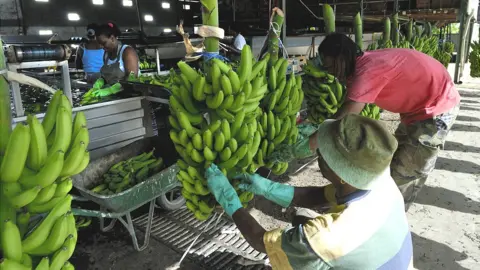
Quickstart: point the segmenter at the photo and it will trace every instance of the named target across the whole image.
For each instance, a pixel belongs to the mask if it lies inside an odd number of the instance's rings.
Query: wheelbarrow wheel
[[[168,211],[172,211],[180,208],[185,205],[185,200],[181,194],[179,189],[181,188],[177,187],[163,194],[157,198],[156,203],[163,209]]]

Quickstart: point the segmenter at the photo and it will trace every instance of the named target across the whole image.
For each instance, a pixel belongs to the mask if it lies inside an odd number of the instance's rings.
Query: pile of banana
[[[238,174],[244,172],[254,173],[259,166],[265,166],[268,152],[274,151],[275,143],[293,142],[297,135],[292,135],[292,116],[297,114],[302,98],[298,92],[299,88],[296,78],[287,81],[285,75],[281,76],[276,75],[287,71],[285,64],[280,72],[283,61],[279,63],[277,71],[274,67],[268,69],[269,54],[257,62],[253,59],[250,46],[244,46],[241,53],[240,65],[236,71],[229,65],[218,59],[214,59],[208,62],[208,72],[196,71],[184,62],[179,62],[178,66],[181,72],[174,80],[170,102],[172,116],[168,117],[171,125],[170,136],[181,158],[177,163],[180,169],[177,176],[183,185],[182,194],[187,200],[187,206],[199,220],[206,220],[213,211],[215,202],[210,195],[204,176],[205,169],[213,163],[217,164],[225,175],[231,180],[234,187],[238,185],[233,179]],[[245,207],[254,195],[246,192],[238,194]],[[269,164],[277,173],[286,169],[284,165]],[[296,102],[282,102],[285,99],[292,101],[292,96]],[[267,70],[270,75],[267,81]],[[262,107],[269,110],[263,112]]]
[[[374,104],[366,104],[364,108],[361,112],[360,115],[374,119],[379,120],[380,118],[380,108]]]
[[[75,225],[77,229],[86,227],[90,226],[92,222],[92,218],[90,217],[78,216],[74,218],[76,223]]]
[[[162,86],[169,89],[172,87],[173,81],[176,75],[175,70],[171,69],[168,75],[157,75],[159,74],[150,75],[141,74],[137,78],[132,72],[127,79],[130,82],[135,82],[149,84]]]
[[[392,41],[391,40],[385,41],[387,42],[382,42],[382,40],[372,42],[372,43],[367,46],[367,51],[370,51],[379,49],[398,48],[404,48],[408,49],[411,48],[410,42],[403,37],[401,37],[397,45],[394,45]]]
[[[176,76],[174,71],[172,70],[170,70],[170,74],[161,76],[162,75],[156,75],[152,76],[150,82],[149,80],[149,84],[161,86],[165,87],[165,88],[169,89],[172,87],[173,83],[173,78]]]
[[[141,70],[148,69],[152,69],[156,68],[157,65],[156,62],[152,61],[146,61],[149,59],[147,59],[143,60],[143,61],[139,63],[139,67]]]
[[[418,37],[420,36],[415,36],[412,41],[411,43],[414,49],[418,51],[420,51],[430,56],[433,56],[435,52],[439,49],[438,37],[436,36],[432,36],[430,37],[426,36]]]
[[[81,112],[77,113],[72,122],[72,108],[68,98],[60,91],[56,91],[49,105],[44,119],[42,123],[34,116],[27,116],[27,125],[19,123],[10,134],[5,149],[0,149],[2,163],[0,169],[0,227],[2,248],[6,259],[0,266],[2,270],[2,264],[10,265],[26,263],[29,270],[27,255],[45,256],[54,254],[51,263],[60,267],[51,269],[60,269],[71,255],[63,245],[73,241],[66,238],[71,234],[73,229],[68,234],[64,228],[68,228],[66,221],[56,222],[61,216],[65,221],[72,214],[67,214],[70,209],[71,198],[68,194],[72,188],[72,181],[70,177],[83,171],[88,165],[90,158],[87,148],[89,141],[89,137],[85,115]],[[40,225],[27,233],[31,214],[44,214],[48,215]],[[75,243],[69,243],[69,247],[73,250]],[[13,231],[21,232],[18,237]],[[25,269],[7,267],[4,269]],[[11,252],[18,255],[9,256]],[[7,125],[0,128],[8,129]]]
[[[322,123],[323,121],[332,117],[342,105],[344,101],[346,93],[345,88],[335,77],[322,70],[311,61],[307,61],[307,64],[302,67],[305,74],[303,86],[302,88],[307,102],[308,112],[308,120],[315,123]]]
[[[476,77],[480,77],[480,44],[478,41],[474,41],[470,46],[471,46],[472,50],[470,54],[469,55],[469,61],[471,65],[470,68],[470,76],[476,78]],[[448,46],[449,47],[445,49],[450,51],[451,47],[452,46]]]
[[[122,161],[112,166],[107,173],[103,175],[103,182],[91,189],[91,191],[103,195],[112,195],[127,190],[136,185],[146,180],[150,176],[159,172],[163,169],[163,160],[161,157],[157,159],[153,155],[154,150],[150,151],[152,152],[140,154],[125,161]]]
[[[436,59],[446,67],[447,67],[451,59],[454,45],[450,42],[446,42],[439,46],[439,41],[438,36],[434,36],[432,33],[432,27],[430,23],[425,24],[423,30],[411,20],[406,25],[406,35],[399,36],[398,16],[397,18],[395,14],[393,18],[394,24],[393,23],[394,30],[392,36],[397,40],[394,44],[390,38],[384,39],[385,35],[390,35],[390,20],[385,20],[383,35],[382,39],[373,42],[367,47],[367,51],[390,48],[403,48],[414,49],[430,56]]]
[[[296,125],[297,114],[300,110],[303,104],[304,94],[302,90],[302,80],[300,75],[295,76],[293,73],[287,76],[288,62],[286,58],[280,58],[268,68],[268,93],[262,101],[261,106],[263,110],[263,114],[259,117],[258,123],[260,134],[263,140],[255,158],[255,163],[259,166],[264,166],[272,170],[272,173],[279,175],[283,174],[288,168],[288,162],[275,163],[267,161],[267,157],[274,151],[275,147],[281,144],[287,144],[291,145],[295,143],[297,139],[298,131]],[[261,61],[268,60],[268,55]]]

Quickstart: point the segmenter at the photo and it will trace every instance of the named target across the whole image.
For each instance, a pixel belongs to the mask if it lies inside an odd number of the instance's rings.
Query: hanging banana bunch
[[[374,104],[366,104],[364,108],[361,112],[360,115],[374,119],[379,120],[380,118],[380,108]]]
[[[278,145],[286,143],[295,144],[298,132],[296,128],[296,116],[300,109],[303,101],[302,82],[299,76],[287,75],[288,61],[278,56],[278,43],[270,51],[275,57],[268,53],[258,61],[254,59],[250,48],[247,44],[242,48],[239,68],[235,70],[230,65],[219,59],[215,58],[206,63],[203,70],[195,70],[182,61],[177,64],[180,72],[173,80],[172,93],[170,100],[171,115],[169,119],[171,127],[170,136],[181,158],[176,162],[180,169],[177,177],[182,184],[182,194],[186,199],[186,207],[200,220],[206,220],[213,212],[216,202],[207,187],[207,182],[204,177],[205,169],[215,162],[238,192],[239,181],[232,178],[243,172],[254,173],[261,165],[270,168],[274,174],[283,174],[288,167],[287,163],[272,163],[268,161],[268,156]],[[253,196],[252,192],[240,192],[239,197],[245,208]],[[283,13],[278,9],[273,9],[276,15],[271,17],[277,27],[283,23]],[[277,34],[269,36],[278,41]]]
[[[306,64],[302,67],[305,74],[303,80],[302,89],[304,93],[307,105],[308,120],[314,123],[321,123],[325,120],[332,117],[342,105],[344,101],[346,93],[345,88],[333,75],[329,74],[318,66],[312,60],[308,60]],[[330,5],[326,4],[323,7],[324,17],[327,33],[335,32],[335,18],[333,10]],[[357,44],[363,44],[361,32],[361,19],[359,14],[356,15],[354,23],[354,27],[356,35],[355,38]]]
[[[174,80],[170,102],[171,115],[169,121],[172,127],[170,136],[181,158],[176,164],[181,168],[177,176],[182,184],[182,194],[187,200],[187,206],[199,220],[206,220],[213,211],[215,200],[210,195],[204,176],[205,168],[209,167],[211,163],[216,163],[227,176],[232,177],[242,172],[254,172],[258,166],[253,163],[253,158],[260,147],[262,131],[257,119],[261,114],[260,102],[268,91],[266,72],[268,56],[258,62],[254,62],[250,47],[247,45],[242,49],[240,67],[236,72],[230,66],[218,59],[213,59],[211,65],[210,76],[199,70],[194,70],[186,62],[179,62],[178,66],[181,72]],[[248,196],[242,196],[245,204],[254,197],[252,193]]]
[[[3,259],[0,263],[0,269],[74,269],[68,261],[74,251],[77,239],[77,231],[75,225],[75,219],[71,213],[71,204],[72,198],[69,194],[73,186],[71,176],[82,172],[87,166],[89,162],[89,154],[87,150],[89,138],[84,112],[78,112],[72,120],[72,105],[62,91],[57,91],[52,98],[42,123],[33,115],[27,116],[26,124],[19,122],[11,132],[11,122],[4,120],[10,117],[5,110],[1,112],[0,135],[1,133],[0,154],[0,247],[3,251]],[[4,97],[9,89],[4,77],[0,76],[1,107],[10,108],[10,100],[6,101]],[[32,229],[29,223],[32,215],[41,214],[46,216],[37,226]],[[37,265],[31,263],[39,261]],[[51,144],[47,143],[49,137]]]

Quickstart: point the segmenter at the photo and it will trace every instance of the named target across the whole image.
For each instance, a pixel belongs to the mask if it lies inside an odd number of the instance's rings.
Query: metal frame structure
[[[72,104],[71,82],[69,72],[68,60],[63,61],[41,61],[33,62],[11,63],[7,64],[7,69],[13,72],[17,72],[22,69],[41,68],[48,67],[57,66],[61,67],[61,73],[63,84],[63,91]],[[12,93],[15,109],[16,117],[24,116],[24,110],[20,91],[20,87],[19,83],[15,82],[11,82]]]

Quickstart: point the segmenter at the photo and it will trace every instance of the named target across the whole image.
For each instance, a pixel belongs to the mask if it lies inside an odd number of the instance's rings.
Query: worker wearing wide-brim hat
[[[206,172],[209,189],[228,215],[232,217],[239,230],[252,247],[261,252],[266,252],[274,269],[409,269],[412,265],[412,241],[405,213],[402,195],[390,175],[390,163],[398,145],[397,141],[379,121],[356,115],[348,115],[340,120],[330,120],[318,126],[309,124],[300,125],[298,142],[292,146],[284,145],[269,157],[270,161],[289,161],[296,158],[303,158],[314,155],[317,150],[319,155],[318,161],[322,175],[332,184],[321,187],[295,187],[271,181],[256,174],[239,176],[242,181],[240,188],[254,193],[284,207],[295,206],[307,208],[328,207],[328,211],[322,214],[305,218],[304,222],[291,228],[267,231],[243,208],[235,190],[219,169],[213,164]]]

